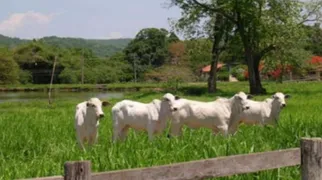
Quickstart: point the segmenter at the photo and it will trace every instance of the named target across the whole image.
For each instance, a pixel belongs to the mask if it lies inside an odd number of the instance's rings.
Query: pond
[[[73,92],[57,91],[53,91],[51,96],[53,100],[62,99],[77,99],[80,101],[86,100],[92,97],[96,97],[101,99],[118,98],[122,98],[124,93],[120,92],[94,92],[96,91],[88,92]],[[48,100],[48,92],[25,92],[21,91],[23,92],[0,92],[0,103],[7,102],[20,101],[41,100]]]

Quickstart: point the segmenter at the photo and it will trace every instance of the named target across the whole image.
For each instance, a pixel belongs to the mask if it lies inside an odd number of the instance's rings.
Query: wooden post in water
[[[66,162],[64,166],[64,172],[65,172],[64,176],[64,180],[91,180],[91,162],[89,161],[69,161],[71,162]]]
[[[53,66],[51,77],[50,85],[48,94],[48,98],[49,104],[52,104],[51,93],[53,81],[55,70],[57,60],[57,56],[55,56]]]
[[[321,180],[322,178],[322,139],[320,138],[302,138],[301,141],[301,172],[302,180]]]

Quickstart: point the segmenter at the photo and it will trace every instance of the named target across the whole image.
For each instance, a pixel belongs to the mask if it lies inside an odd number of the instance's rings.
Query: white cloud
[[[35,24],[42,25],[50,23],[54,16],[61,14],[61,13],[42,14],[42,13],[31,11],[27,11],[29,12],[21,13],[17,13],[11,14],[9,18],[1,22],[0,23],[0,34],[9,35],[14,35],[17,30],[24,27],[24,26],[26,22]]]
[[[121,38],[124,36],[119,32],[110,32],[107,37],[107,39],[116,39]]]

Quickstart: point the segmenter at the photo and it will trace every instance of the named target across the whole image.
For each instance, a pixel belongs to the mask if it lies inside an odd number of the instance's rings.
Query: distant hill
[[[13,47],[18,45],[29,41],[30,40],[26,40],[17,38],[13,38],[5,36],[0,34],[0,46],[6,46]]]
[[[98,56],[102,57],[106,56],[110,56],[117,52],[122,51],[127,45],[131,40],[130,38],[118,39],[90,39],[76,38],[64,37],[51,36],[47,37],[44,37],[38,40],[41,40],[48,44],[57,46],[65,48],[86,48],[90,49]],[[0,46],[2,45],[12,47],[31,41],[31,40],[7,37],[0,34]]]

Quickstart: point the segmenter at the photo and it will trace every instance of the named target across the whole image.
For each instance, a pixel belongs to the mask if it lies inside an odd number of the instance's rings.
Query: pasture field
[[[98,172],[122,169],[159,165],[231,155],[299,147],[300,137],[322,137],[322,84],[317,82],[302,82],[300,83],[286,83],[282,84],[264,83],[269,94],[262,96],[255,96],[255,100],[262,100],[270,96],[276,91],[281,91],[289,94],[293,97],[287,100],[287,107],[282,110],[278,127],[254,127],[242,125],[236,135],[228,138],[221,136],[213,136],[210,130],[205,129],[195,130],[185,128],[182,137],[168,139],[165,132],[150,143],[146,133],[136,133],[130,131],[128,138],[124,143],[111,144],[112,132],[110,106],[105,108],[105,117],[100,124],[98,144],[84,152],[80,151],[77,145],[74,127],[75,105],[84,99],[78,101],[70,100],[56,100],[50,108],[47,101],[13,102],[0,103],[0,179],[11,179],[63,175],[63,165],[65,161],[76,160],[91,160],[93,172]],[[216,96],[230,97],[238,91],[248,92],[247,83],[219,83],[219,92],[213,96],[202,92],[206,85],[196,85],[189,90],[185,89],[177,93],[182,97],[205,101],[215,100]],[[251,180],[255,179],[266,180],[280,180],[300,179],[300,168],[296,167],[284,168],[243,175],[221,178],[217,179]],[[160,98],[165,93],[151,92],[131,92],[126,94],[126,98],[143,102],[149,102],[155,98]],[[112,105],[122,99],[111,99]]]

